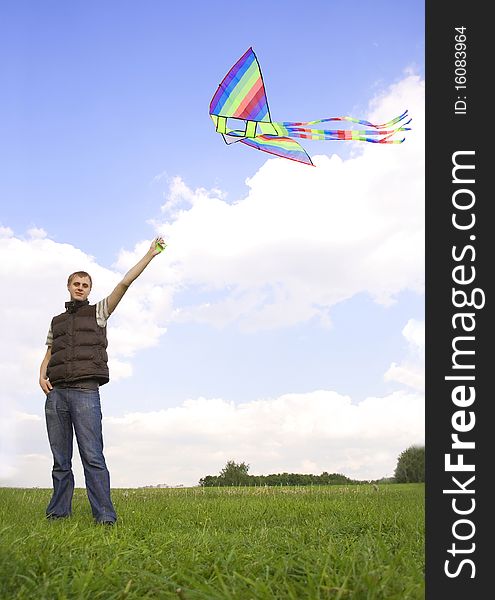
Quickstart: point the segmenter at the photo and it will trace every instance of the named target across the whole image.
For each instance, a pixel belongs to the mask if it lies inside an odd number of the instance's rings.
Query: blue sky
[[[143,217],[156,215],[161,189],[152,183],[156,174],[181,175],[191,187],[222,187],[233,201],[245,192],[244,181],[266,158],[238,147],[228,150],[213,134],[207,107],[216,87],[235,60],[251,45],[256,51],[262,67],[272,114],[278,120],[303,120],[343,114],[361,114],[374,90],[400,77],[406,67],[414,65],[421,75],[424,61],[423,10],[422,2],[309,2],[303,10],[299,1],[252,2],[242,15],[234,13],[227,3],[117,2],[4,2],[2,52],[13,59],[4,66],[9,84],[2,98],[5,131],[2,158],[7,177],[1,194],[10,199],[2,209],[2,218],[18,231],[31,225],[63,227],[65,238],[110,262],[119,245],[148,235]],[[103,215],[100,223],[78,211],[78,228],[71,228],[72,206],[94,202]],[[108,239],[109,221],[119,238]],[[331,148],[331,152],[347,152],[344,146]],[[94,233],[88,240],[87,227]]]
[[[146,241],[163,232],[170,244],[114,315],[114,380],[102,390],[105,416],[118,420],[139,412],[143,423],[157,411],[164,419],[162,441],[174,410],[201,398],[250,407],[265,400],[275,415],[278,398],[321,390],[340,395],[356,407],[370,399],[415,393],[404,406],[416,406],[417,423],[421,423],[422,396],[404,373],[411,367],[422,369],[420,333],[424,317],[422,219],[423,144],[421,89],[424,78],[424,7],[422,2],[255,1],[236,10],[227,2],[3,2],[0,11],[0,52],[9,58],[0,67],[5,92],[0,96],[3,117],[0,156],[4,169],[0,184],[3,278],[9,288],[1,308],[16,343],[15,318],[23,318],[16,366],[9,376],[31,382],[4,399],[16,412],[9,416],[16,429],[2,450],[12,464],[4,476],[7,484],[49,485],[49,457],[36,374],[50,317],[63,308],[65,275],[87,263],[95,278],[93,301],[108,293],[126,270],[145,252]],[[272,118],[279,120],[308,120],[343,115],[365,118],[386,112],[385,121],[408,108],[414,120],[405,145],[364,149],[356,143],[303,142],[320,172],[237,145],[228,148],[214,130],[207,111],[210,99],[229,68],[252,45],[262,68]],[[170,483],[194,484],[202,475],[216,473],[228,459],[248,460],[254,471],[317,470],[324,466],[315,453],[304,457],[311,434],[293,454],[250,453],[253,447],[212,438],[200,451],[210,459],[196,469],[176,461],[162,475]],[[372,451],[383,457],[374,470],[349,450],[355,431],[338,447],[342,458],[320,469],[365,477],[389,475],[402,444],[422,442],[415,429],[381,450],[377,439]],[[136,453],[133,440],[121,441],[118,422],[108,421],[107,457],[116,485],[152,484],[153,474],[123,476],[126,452]],[[29,475],[20,475],[26,461],[36,466]],[[177,440],[176,454],[185,452]],[[34,310],[31,285],[36,287]]]

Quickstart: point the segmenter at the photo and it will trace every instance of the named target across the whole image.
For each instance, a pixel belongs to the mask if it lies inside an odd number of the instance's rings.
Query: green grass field
[[[375,488],[370,485],[284,488],[239,488],[115,489],[112,493],[119,520],[114,527],[94,525],[84,488],[75,490],[72,518],[48,522],[43,514],[51,494],[50,490],[0,488],[0,599],[5,600],[23,599],[50,600],[75,599],[173,599],[177,600],[222,599],[260,600],[267,599],[392,599],[403,600],[424,598],[424,484],[387,484]]]

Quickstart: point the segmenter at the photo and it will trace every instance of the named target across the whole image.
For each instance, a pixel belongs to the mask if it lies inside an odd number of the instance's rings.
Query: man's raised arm
[[[131,284],[144,270],[154,257],[161,252],[159,245],[164,246],[164,241],[162,237],[157,237],[152,242],[149,249],[142,259],[127,272],[122,281],[118,283],[116,287],[108,297],[108,308],[109,314],[113,313],[120,301]]]

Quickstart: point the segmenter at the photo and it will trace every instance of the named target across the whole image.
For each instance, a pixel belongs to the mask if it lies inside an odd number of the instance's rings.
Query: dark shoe
[[[71,516],[69,515],[63,515],[50,514],[46,515],[47,520],[54,520],[68,518]]]
[[[103,525],[112,526],[116,523],[113,521],[97,521],[98,526],[99,525]]]

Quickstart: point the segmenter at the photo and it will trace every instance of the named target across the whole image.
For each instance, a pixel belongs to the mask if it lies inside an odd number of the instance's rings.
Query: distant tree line
[[[249,465],[245,463],[237,463],[229,460],[218,476],[207,475],[199,480],[199,485],[205,487],[238,486],[276,486],[287,485],[291,486],[345,484],[355,483],[354,481],[341,474],[323,472],[321,475],[289,473],[284,473],[265,475],[249,475]]]
[[[244,486],[294,486],[373,483],[373,482],[353,480],[342,474],[324,472],[319,475],[290,473],[282,473],[266,475],[249,475],[249,465],[244,462],[238,463],[230,459],[217,476],[207,475],[199,480],[199,485],[203,487]],[[393,478],[383,478],[374,482],[378,483],[416,483],[425,481],[425,446],[410,446],[399,455]]]

